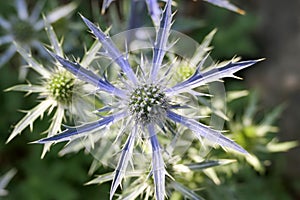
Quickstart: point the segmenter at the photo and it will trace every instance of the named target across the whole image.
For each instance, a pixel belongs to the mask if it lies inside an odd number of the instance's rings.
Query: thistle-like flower
[[[10,60],[17,50],[13,43],[14,41],[22,45],[22,47],[28,51],[32,46],[42,52],[44,51],[43,45],[39,41],[38,37],[41,31],[45,28],[44,24],[44,20],[40,17],[42,10],[43,6],[46,1],[38,1],[30,15],[27,9],[27,5],[25,0],[15,0],[15,4],[17,15],[11,15],[9,19],[5,19],[0,16],[0,26],[4,31],[4,35],[0,36],[0,46],[7,45],[8,47],[5,52],[1,53],[0,60],[0,67]],[[45,16],[46,20],[51,24],[68,15],[76,8],[75,3],[71,3],[64,6],[56,8],[56,9],[46,15]]]
[[[31,68],[40,75],[40,82],[34,85],[30,83],[26,84],[17,85],[7,89],[6,91],[18,91],[27,92],[27,94],[36,93],[38,94],[38,98],[39,104],[27,112],[27,113],[15,126],[7,141],[8,142],[18,135],[22,133],[24,129],[29,126],[32,131],[33,127],[33,123],[41,116],[42,117],[48,110],[48,115],[54,111],[53,119],[47,131],[49,137],[55,135],[61,130],[62,123],[65,117],[72,112],[79,112],[82,108],[82,104],[78,101],[76,105],[72,100],[83,93],[82,83],[75,80],[75,77],[69,72],[60,66],[58,62],[49,64],[53,66],[47,67],[34,59],[29,52],[24,49],[21,44],[15,43],[16,49],[28,64],[28,67]],[[59,41],[51,25],[45,20],[46,31],[48,35],[50,43],[50,47],[53,52],[59,56],[64,57],[63,52],[62,45]],[[81,65],[88,66],[97,58],[96,54],[101,47],[101,43],[95,42],[93,46],[89,50],[81,61]],[[41,157],[44,157],[45,153],[49,150],[51,144],[45,144]]]
[[[163,11],[160,26],[157,30],[156,39],[153,48],[152,62],[148,62],[142,54],[140,66],[131,66],[127,56],[124,56],[117,48],[109,36],[104,33],[90,21],[82,16],[84,22],[102,45],[105,51],[103,54],[107,56],[120,67],[121,72],[120,76],[120,80],[114,80],[114,84],[105,78],[100,77],[92,71],[85,68],[78,63],[70,61],[57,54],[51,54],[62,66],[81,80],[91,84],[98,88],[97,92],[106,93],[113,97],[110,104],[105,106],[98,111],[102,113],[99,120],[74,127],[69,127],[60,134],[37,141],[37,143],[45,144],[54,142],[71,141],[92,132],[99,135],[108,130],[115,124],[122,123],[121,129],[114,140],[118,143],[120,138],[124,139],[126,133],[129,133],[123,148],[115,171],[110,193],[111,200],[113,196],[125,175],[125,172],[132,158],[134,147],[137,145],[146,152],[150,149],[152,159],[151,164],[152,166],[150,174],[153,177],[156,199],[160,200],[164,199],[165,194],[165,180],[167,173],[165,167],[163,154],[164,150],[159,139],[163,138],[166,139],[166,135],[169,131],[173,137],[176,132],[174,125],[182,126],[193,132],[197,139],[204,138],[225,148],[232,149],[243,154],[247,154],[247,151],[230,139],[226,137],[218,131],[214,130],[198,121],[197,116],[193,119],[193,113],[188,116],[184,116],[181,111],[189,107],[187,99],[201,95],[197,88],[211,82],[218,81],[223,78],[228,77],[235,77],[234,73],[254,64],[260,60],[253,60],[237,62],[230,62],[221,67],[208,70],[204,72],[200,71],[208,56],[199,62],[194,73],[184,81],[175,84],[170,80],[174,71],[172,63],[165,63],[166,53],[174,43],[170,45],[168,41],[172,22],[171,0],[168,0]],[[115,132],[107,131],[109,133],[107,137],[111,137]]]

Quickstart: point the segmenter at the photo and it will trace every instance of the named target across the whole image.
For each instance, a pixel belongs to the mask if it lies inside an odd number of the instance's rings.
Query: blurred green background
[[[213,49],[212,57],[218,60],[231,59],[235,54],[245,59],[266,57],[267,60],[238,74],[244,81],[227,80],[226,85],[229,90],[249,89],[258,91],[257,110],[253,116],[254,125],[258,123],[280,105],[284,103],[285,107],[278,118],[274,119],[273,125],[279,127],[279,132],[271,137],[276,137],[283,141],[299,140],[297,123],[300,119],[300,92],[298,55],[300,48],[300,21],[297,8],[299,0],[287,3],[279,0],[267,1],[257,1],[236,0],[235,3],[248,12],[243,16],[213,6],[201,1],[178,1],[178,11],[175,18],[174,28],[192,37],[199,42],[213,29],[217,27],[218,31],[212,43]],[[47,200],[108,199],[110,184],[82,186],[94,176],[88,176],[88,170],[94,157],[82,151],[76,154],[60,157],[56,155],[63,145],[55,145],[42,161],[40,158],[42,146],[27,143],[41,138],[41,134],[46,128],[52,116],[46,116],[35,123],[33,133],[28,128],[19,136],[9,143],[5,143],[13,127],[24,114],[17,110],[27,110],[34,106],[36,97],[31,95],[24,98],[23,93],[13,92],[2,92],[7,88],[20,83],[18,76],[20,58],[17,54],[7,64],[0,69],[0,104],[1,108],[0,123],[0,176],[12,168],[16,169],[17,173],[7,187],[9,194],[2,199]],[[218,186],[209,180],[198,186],[205,189],[199,193],[208,199],[300,199],[299,146],[286,153],[279,153],[259,152],[255,154],[260,159],[265,170],[260,172],[242,160],[238,168],[231,173],[220,168],[219,175],[222,183]],[[109,12],[114,12],[114,20],[120,22],[123,29],[127,27],[128,13],[124,13],[123,7],[128,8],[128,1],[119,1],[110,5],[118,10],[110,8],[105,16],[100,15],[102,1],[92,0],[77,0],[78,8],[69,18],[61,20],[54,24],[54,28],[60,37],[65,35],[66,53],[78,56],[82,55],[82,42],[90,44],[92,40],[77,13],[81,13],[104,27],[109,27],[112,22]],[[239,121],[251,99],[251,95],[231,102],[227,109],[233,113],[233,123],[240,125]],[[0,16],[7,18],[14,13],[13,2],[0,1]],[[56,6],[71,2],[66,0],[57,1],[47,0],[45,7],[45,12]],[[234,128],[227,124],[227,129],[234,130],[238,133],[248,131],[250,127]],[[27,0],[30,10],[37,1]],[[99,174],[110,170],[102,167],[96,172]],[[261,140],[253,138],[252,142],[262,144]],[[6,49],[3,44],[0,48],[0,54]],[[34,77],[33,73],[28,77]]]

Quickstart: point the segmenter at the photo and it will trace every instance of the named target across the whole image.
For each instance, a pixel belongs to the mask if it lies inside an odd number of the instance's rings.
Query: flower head
[[[66,105],[70,104],[71,102],[75,84],[75,80],[73,76],[73,75],[66,71],[59,71],[51,76],[48,81],[47,83],[48,95],[50,96],[58,102],[59,102]]]
[[[225,136],[220,132],[212,129],[206,125],[199,122],[197,117],[192,114],[185,115],[181,110],[189,107],[188,102],[188,98],[193,98],[202,94],[197,91],[199,87],[226,77],[235,77],[233,73],[252,65],[260,60],[255,60],[236,62],[228,62],[224,65],[220,67],[206,70],[203,73],[201,69],[208,56],[206,56],[197,64],[197,68],[192,75],[183,81],[175,84],[171,81],[173,70],[173,63],[166,62],[168,48],[177,43],[169,44],[169,38],[172,21],[171,0],[167,0],[162,16],[160,26],[157,30],[156,39],[153,48],[153,54],[151,63],[142,54],[139,66],[131,65],[128,59],[128,55],[123,55],[117,48],[110,37],[103,32],[85,17],[81,16],[84,22],[102,45],[104,50],[103,55],[109,57],[113,62],[119,66],[120,72],[120,79],[111,81],[106,78],[102,78],[92,71],[85,68],[78,63],[70,61],[57,54],[51,54],[62,66],[78,78],[98,88],[97,92],[101,93],[105,93],[113,97],[111,103],[104,106],[106,112],[102,112],[98,120],[74,127],[69,127],[61,133],[57,135],[39,140],[37,143],[45,144],[54,142],[71,141],[75,138],[81,137],[92,132],[95,134],[101,135],[116,124],[122,124],[120,130],[116,136],[111,130],[108,137],[114,136],[116,142],[125,138],[125,134],[129,133],[121,152],[115,171],[110,193],[111,199],[125,175],[126,170],[132,160],[133,153],[136,145],[141,145],[140,150],[151,153],[151,170],[150,174],[153,178],[156,199],[161,200],[166,195],[165,190],[165,181],[167,173],[164,161],[164,149],[160,140],[166,136],[169,132],[173,138],[176,133],[177,129],[173,128],[174,125],[182,126],[193,132],[197,139],[204,138],[225,148],[232,149],[243,154],[247,154],[247,151],[230,139]]]
[[[159,86],[152,84],[143,84],[139,86],[135,88],[134,88],[130,95],[129,100],[129,110],[135,120],[143,125],[146,125],[150,123],[157,123],[165,118],[166,112],[168,109],[168,101],[166,96]]]
[[[11,15],[9,19],[5,19],[0,16],[0,28],[3,28],[4,32],[4,36],[0,36],[0,46],[4,45],[8,45],[7,50],[1,54],[0,59],[0,67],[10,60],[12,56],[16,53],[17,49],[13,43],[14,41],[22,45],[24,49],[29,50],[33,47],[43,52],[44,50],[43,45],[39,41],[38,37],[41,31],[45,28],[44,21],[40,16],[42,11],[43,6],[46,1],[38,1],[30,15],[27,9],[27,5],[25,0],[15,0],[15,4],[17,15]],[[71,3],[61,7],[59,7],[46,15],[45,14],[45,19],[51,24],[68,15],[76,8],[75,3]]]
[[[78,97],[83,92],[82,83],[76,81],[74,75],[61,67],[59,63],[50,63],[51,67],[47,67],[34,59],[29,52],[27,52],[20,44],[16,43],[14,44],[16,49],[28,64],[28,66],[40,75],[40,82],[34,85],[30,83],[26,85],[25,84],[13,86],[5,91],[20,91],[29,93],[37,93],[40,103],[29,111],[27,113],[15,126],[7,142],[11,141],[15,137],[23,132],[29,125],[32,131],[32,124],[41,116],[48,111],[48,115],[54,110],[54,115],[52,119],[52,122],[47,130],[48,136],[56,135],[61,129],[62,122],[66,115],[72,111],[77,112],[80,106],[82,110],[81,104],[74,104],[74,98]],[[46,20],[45,23],[50,43],[50,47],[54,53],[63,57],[63,52],[62,45],[59,41],[51,25]],[[93,60],[97,58],[96,53],[100,48],[102,44],[95,43],[88,52],[86,57],[80,63],[85,66],[89,65]],[[50,144],[46,144],[43,151],[42,158],[50,148]]]

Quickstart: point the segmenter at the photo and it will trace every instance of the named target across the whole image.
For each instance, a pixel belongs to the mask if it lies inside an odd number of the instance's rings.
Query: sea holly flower
[[[70,112],[82,112],[82,103],[80,102],[74,103],[74,98],[82,95],[83,89],[82,83],[76,81],[74,76],[68,71],[61,67],[59,63],[51,63],[52,67],[47,67],[33,58],[31,54],[24,49],[19,43],[14,43],[15,47],[22,57],[28,63],[28,67],[32,69],[40,75],[40,79],[41,81],[36,84],[24,84],[13,86],[5,91],[17,91],[26,92],[29,94],[34,93],[38,94],[39,104],[27,112],[27,113],[15,126],[7,141],[8,142],[21,133],[29,126],[32,131],[33,127],[33,123],[41,116],[42,117],[47,111],[49,115],[54,112],[51,124],[47,130],[48,136],[55,136],[61,129],[62,122]],[[46,20],[45,24],[50,43],[50,49],[56,54],[64,58],[62,45],[59,41],[51,25]],[[89,50],[84,58],[79,62],[84,66],[88,66],[97,58],[96,54],[102,45],[96,42]],[[50,148],[50,144],[45,144],[41,157],[43,157]]]
[[[0,67],[10,60],[17,50],[13,43],[14,41],[22,45],[23,48],[29,51],[32,46],[42,52],[44,51],[43,45],[40,42],[38,37],[43,29],[45,28],[44,21],[41,16],[42,9],[46,1],[42,0],[38,1],[30,14],[27,8],[26,0],[15,0],[15,8],[18,14],[9,16],[9,19],[5,19],[0,15],[0,28],[4,29],[4,34],[0,38],[0,46],[4,45],[8,46],[5,52],[1,53],[0,60]],[[70,14],[76,7],[75,3],[72,3],[59,7],[45,15],[46,20],[51,24]]]
[[[139,66],[131,66],[128,59],[128,55],[123,55],[117,48],[109,36],[104,33],[96,26],[86,18],[82,16],[84,22],[102,45],[105,51],[102,54],[110,58],[121,69],[120,79],[111,82],[106,77],[102,78],[92,71],[85,68],[79,63],[68,60],[57,54],[50,53],[62,66],[81,80],[86,82],[98,88],[98,92],[109,94],[112,102],[99,110],[99,119],[95,121],[87,123],[74,127],[69,127],[61,133],[57,135],[39,140],[35,143],[46,144],[56,142],[69,141],[84,136],[92,131],[100,136],[116,124],[121,123],[121,129],[116,136],[116,143],[125,138],[126,132],[128,135],[124,145],[115,171],[110,193],[111,200],[125,175],[126,170],[132,160],[132,156],[136,145],[141,145],[145,151],[150,150],[152,159],[151,164],[152,165],[150,174],[153,178],[155,191],[155,195],[158,200],[164,199],[165,194],[165,180],[167,173],[164,162],[163,152],[164,150],[159,139],[169,132],[173,134],[178,130],[173,128],[173,125],[184,127],[194,133],[195,137],[199,139],[204,138],[225,148],[232,149],[243,154],[247,154],[247,151],[230,139],[223,135],[220,131],[214,130],[198,121],[198,115],[194,119],[192,115],[184,116],[181,111],[182,109],[189,108],[188,101],[177,102],[182,98],[186,97],[201,95],[195,90],[199,87],[226,77],[235,77],[234,73],[240,70],[248,67],[258,62],[260,60],[254,60],[235,62],[228,62],[220,67],[207,70],[202,73],[201,68],[205,64],[205,59],[198,63],[195,72],[187,79],[174,85],[168,80],[172,78],[172,63],[165,63],[166,53],[169,49],[170,45],[168,40],[172,22],[171,0],[168,0],[162,15],[159,29],[157,29],[156,40],[153,47],[153,54],[151,63],[142,54]],[[108,131],[109,138],[113,136],[114,132]],[[172,43],[173,47],[177,43]]]

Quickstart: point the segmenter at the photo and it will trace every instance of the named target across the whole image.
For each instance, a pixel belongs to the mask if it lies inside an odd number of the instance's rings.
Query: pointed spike
[[[81,80],[89,83],[99,88],[99,89],[114,95],[124,98],[125,94],[125,92],[115,87],[110,83],[106,80],[102,80],[101,78],[91,71],[86,69],[79,64],[75,62],[72,62],[61,57],[49,51],[48,51],[50,55],[56,59],[63,67]]]
[[[102,15],[105,14],[105,11],[109,6],[112,2],[114,0],[103,0],[101,12]]]
[[[51,24],[65,17],[75,10],[77,6],[76,3],[72,2],[63,6],[58,7],[49,13],[45,16],[50,25]],[[44,21],[42,20],[38,20],[40,21],[35,22],[34,27],[37,31],[39,31],[44,28]]]
[[[81,65],[85,67],[89,66],[92,62],[94,60],[97,58],[97,55],[102,46],[102,45],[99,41],[95,40],[95,41],[89,49],[88,48],[87,50],[85,46],[85,52],[86,52],[80,63]]]
[[[174,95],[185,91],[188,89],[192,89],[206,84],[215,81],[219,81],[223,78],[228,77],[234,77],[234,73],[251,66],[265,59],[259,59],[257,60],[253,60],[234,62],[230,62],[228,63],[224,66],[207,71],[207,72],[195,74],[188,79],[178,84],[171,88],[168,88],[165,92],[170,94],[166,94],[168,95],[172,94]]]
[[[236,143],[232,140],[226,137],[222,134],[221,133],[210,128],[202,124],[197,121],[177,114],[171,111],[167,111],[167,117],[169,118],[175,122],[179,123],[187,127],[194,132],[197,137],[199,138],[201,137],[207,139],[212,142],[218,144],[223,147],[227,147],[243,154],[248,155],[248,152],[242,147]]]
[[[154,48],[153,55],[151,70],[150,75],[150,80],[153,82],[157,81],[158,77],[158,72],[162,64],[163,59],[165,54],[167,50],[167,44],[170,31],[171,27],[172,16],[171,5],[172,0],[168,0],[165,6],[160,23],[160,26],[156,36],[156,40],[154,44]]]
[[[50,41],[51,46],[55,53],[62,57],[63,57],[63,49],[61,48],[61,44],[60,44],[56,34],[53,29],[53,28],[47,20],[47,19],[43,14],[43,17],[45,25],[45,29],[47,33],[48,37]]]
[[[21,47],[21,45],[16,42],[14,42],[14,46],[19,53],[32,69],[33,69],[38,73],[44,77],[47,78],[51,77],[50,76],[50,72],[47,70],[39,63],[33,58],[32,57],[31,53],[26,51],[25,49]]]
[[[99,129],[105,128],[105,127],[110,125],[115,122],[118,121],[128,115],[127,114],[126,112],[122,112],[120,113],[119,113],[102,118],[99,120],[76,127],[74,127],[68,128],[61,133],[60,134],[49,137],[33,142],[33,143],[46,144],[44,143],[54,142],[59,143],[57,142],[69,141],[72,137],[76,136],[79,137],[86,133]]]
[[[157,1],[158,0],[146,0],[146,2],[148,9],[150,15],[155,26],[159,26],[159,22],[161,13],[161,10]]]
[[[61,129],[61,128],[64,117],[65,111],[63,106],[59,104],[57,107],[56,111],[52,119],[52,120],[51,124],[49,128],[46,132],[48,132],[48,137],[54,136],[55,135],[62,130]],[[46,143],[48,144],[44,144],[44,147],[41,155],[41,159],[43,159],[47,152],[49,151],[52,144],[53,143]]]
[[[128,61],[121,53],[117,48],[109,36],[105,34],[102,30],[86,18],[80,14],[81,17],[84,22],[95,36],[97,37],[99,41],[107,52],[107,54],[113,61],[117,63],[132,83],[137,84],[138,82],[137,78],[130,65]]]
[[[242,15],[246,14],[245,13],[245,11],[239,8],[233,4],[232,4],[227,0],[203,0],[219,7],[220,7],[233,11]]]
[[[155,129],[153,124],[149,124],[148,126],[148,130],[151,144],[152,150],[152,170],[155,187],[155,195],[157,200],[164,200],[165,192],[165,178],[166,172],[164,164],[164,161],[161,152],[161,150],[157,136],[155,132]]]

